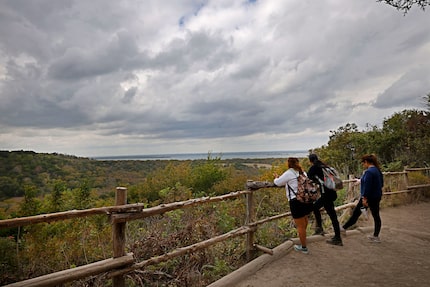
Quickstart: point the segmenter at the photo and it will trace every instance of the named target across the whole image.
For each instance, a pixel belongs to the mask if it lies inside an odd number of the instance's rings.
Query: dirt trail
[[[356,230],[348,233],[343,239],[344,247],[327,245],[325,239],[307,243],[311,253],[307,255],[290,250],[291,243],[285,245],[288,250],[281,256],[274,260],[268,255],[262,255],[267,259],[265,263],[258,263],[254,262],[234,272],[237,279],[218,281],[225,286],[250,287],[277,287],[324,286],[330,287],[357,286],[365,287],[370,286],[430,286],[430,202],[394,207],[385,208],[381,210],[383,228],[380,235],[381,243],[370,243],[365,236],[373,230],[373,220],[365,221],[359,221],[358,225],[368,232],[363,233]],[[255,268],[250,270],[253,263]]]

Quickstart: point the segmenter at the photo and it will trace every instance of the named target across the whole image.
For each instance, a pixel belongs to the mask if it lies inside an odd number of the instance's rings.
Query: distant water
[[[230,159],[253,159],[272,158],[305,157],[308,155],[308,151],[267,151],[263,152],[231,152],[219,153],[215,152],[207,153],[193,153],[171,154],[136,155],[110,156],[93,157],[93,159],[100,160],[190,160],[207,159],[209,155],[213,158]]]

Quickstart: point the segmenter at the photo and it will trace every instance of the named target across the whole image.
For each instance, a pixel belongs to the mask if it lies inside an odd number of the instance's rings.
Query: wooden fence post
[[[126,232],[126,222],[122,222],[120,223],[114,223],[112,227],[113,247],[113,258],[121,257],[126,255],[125,250]],[[127,188],[123,187],[116,187],[115,204],[116,206],[123,205],[127,204]],[[113,287],[125,287],[125,279],[123,275],[120,275],[112,277],[112,281]]]
[[[407,189],[409,185],[408,171],[406,170],[404,170],[405,174],[404,172],[404,180],[405,184],[404,188],[405,188]]]
[[[246,194],[246,214],[245,225],[247,225],[255,221],[255,216],[253,198],[253,193],[251,188],[246,188],[252,192]],[[253,258],[255,248],[254,247],[254,232],[253,230],[247,233],[246,234],[246,254],[247,260],[248,262],[252,260]]]
[[[347,193],[345,199],[344,204],[346,203],[353,202],[355,199],[356,195],[355,176],[353,175],[349,175],[348,178],[348,182]],[[345,209],[341,212],[343,213],[338,217],[340,223],[344,222],[350,215],[351,211],[350,209]]]

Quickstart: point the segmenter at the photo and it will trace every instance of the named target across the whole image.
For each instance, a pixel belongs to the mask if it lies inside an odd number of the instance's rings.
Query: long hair
[[[315,154],[310,154],[308,157],[309,161],[314,165],[320,167],[327,167],[328,165],[319,159],[317,155]]]
[[[380,166],[378,161],[376,155],[372,154],[365,154],[367,155],[363,155],[361,159],[361,162],[363,162],[365,161],[373,165],[379,169],[380,171]]]
[[[294,157],[289,157],[287,161],[289,169],[290,168],[292,168],[301,173],[303,172],[303,169],[299,162],[299,159]]]

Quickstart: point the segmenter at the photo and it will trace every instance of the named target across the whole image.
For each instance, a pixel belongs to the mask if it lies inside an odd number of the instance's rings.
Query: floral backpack
[[[301,171],[297,177],[298,187],[298,189],[297,194],[288,184],[288,188],[289,192],[293,192],[296,196],[297,200],[304,203],[312,203],[316,201],[319,197],[320,195],[320,190],[319,185],[314,182],[303,173]]]

